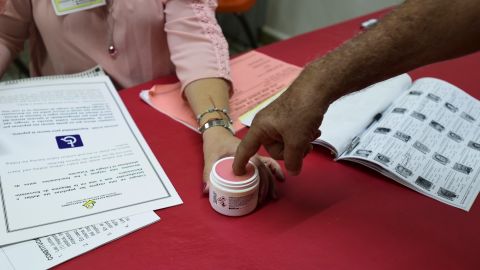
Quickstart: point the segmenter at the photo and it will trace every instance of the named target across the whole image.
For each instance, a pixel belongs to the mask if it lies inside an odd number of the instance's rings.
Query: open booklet
[[[180,204],[181,200],[170,181],[139,131],[110,80],[101,70],[97,68],[80,74],[42,77],[0,83],[0,245],[5,245],[53,234],[105,221]]]
[[[450,205],[468,211],[473,203],[480,188],[480,102],[460,89],[444,81],[432,78],[422,78],[413,82],[409,76],[405,74],[376,84],[355,93],[343,97],[331,104],[325,115],[320,129],[323,134],[313,142],[322,145],[330,149],[338,160],[354,161],[374,169],[387,176],[421,193]],[[256,113],[275,99],[275,96],[239,118],[243,124],[250,125]]]

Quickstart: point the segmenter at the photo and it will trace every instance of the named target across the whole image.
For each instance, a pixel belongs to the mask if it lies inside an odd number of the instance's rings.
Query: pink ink
[[[236,176],[233,172],[232,168],[233,162],[233,157],[229,158],[226,158],[221,161],[215,166],[215,170],[218,175],[219,176],[224,179],[228,181],[235,182],[239,182],[244,181],[249,179],[253,176],[255,172],[255,168],[252,164],[248,163],[246,167],[246,172],[244,175],[240,176]]]

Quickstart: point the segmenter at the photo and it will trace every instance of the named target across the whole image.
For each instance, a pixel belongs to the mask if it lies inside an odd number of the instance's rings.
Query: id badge
[[[62,16],[68,14],[77,12],[94,8],[106,5],[106,0],[52,0],[52,4],[54,8],[54,10],[57,16]]]

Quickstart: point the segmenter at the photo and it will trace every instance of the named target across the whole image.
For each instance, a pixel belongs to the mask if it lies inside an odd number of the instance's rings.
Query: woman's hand
[[[199,122],[200,127],[210,119],[222,119],[228,121],[228,114],[219,111],[207,112],[213,108],[229,110],[229,91],[231,86],[227,81],[217,78],[208,78],[194,81],[185,87],[185,95],[195,115],[201,115]],[[207,193],[210,186],[209,175],[214,163],[223,157],[234,156],[241,140],[231,134],[229,130],[221,126],[216,126],[207,129],[203,133],[204,170],[203,175],[203,192]],[[275,178],[281,181],[285,179],[278,163],[272,159],[252,154],[252,160],[258,169],[260,178],[259,199],[259,204],[264,203],[267,198],[275,198]],[[244,162],[248,162],[247,158]]]
[[[208,193],[210,182],[210,172],[215,162],[224,157],[231,156],[233,157],[240,142],[240,139],[234,136],[226,129],[222,127],[213,127],[203,133],[204,170],[203,175],[203,192]],[[276,199],[275,180],[284,181],[284,175],[278,163],[274,160],[272,158],[255,155],[251,159],[258,168],[260,178],[259,199],[259,205],[265,203],[267,199],[271,198]]]

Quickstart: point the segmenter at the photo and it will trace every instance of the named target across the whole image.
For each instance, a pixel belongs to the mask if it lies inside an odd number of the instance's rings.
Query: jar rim
[[[230,181],[226,179],[219,175],[215,169],[218,164],[223,161],[227,159],[233,159],[233,157],[225,157],[215,162],[212,168],[211,172],[211,176],[215,176],[214,177],[210,177],[212,181],[216,181],[218,184],[228,188],[238,189],[239,188],[246,187],[250,186],[253,182],[255,182],[258,177],[259,174],[257,166],[251,161],[249,159],[249,163],[253,166],[254,170],[254,171],[253,175],[245,180],[241,181]]]

